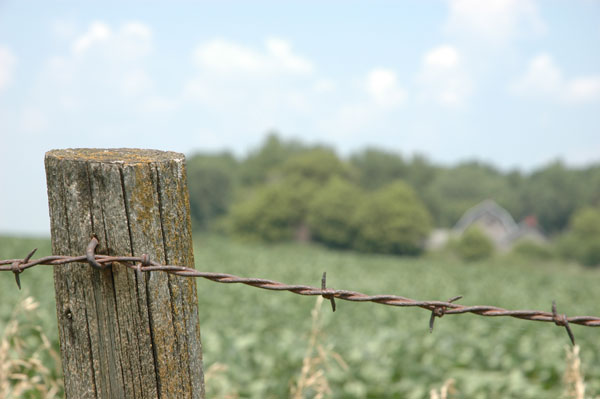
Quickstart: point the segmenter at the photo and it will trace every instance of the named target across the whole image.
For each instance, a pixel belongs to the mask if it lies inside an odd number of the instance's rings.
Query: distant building
[[[466,211],[456,224],[453,230],[456,235],[460,235],[470,227],[476,226],[492,240],[496,245],[496,247],[500,247],[504,244],[506,237],[517,231],[518,227],[510,213],[496,203],[489,199],[482,202]]]
[[[491,239],[497,249],[503,251],[509,250],[516,242],[527,239],[540,243],[547,242],[546,238],[538,226],[537,219],[533,216],[528,217],[518,224],[514,220],[510,213],[496,203],[495,201],[488,199],[467,210],[456,224],[450,231],[444,230],[435,230],[428,241],[427,246],[430,249],[442,248],[450,237],[459,237],[469,228],[475,226],[479,229]]]
[[[523,240],[529,240],[538,243],[542,244],[548,242],[546,237],[541,230],[538,225],[537,218],[534,216],[528,216],[522,221],[518,224],[517,229],[506,236],[504,240],[504,246],[508,248],[515,244],[517,242]]]

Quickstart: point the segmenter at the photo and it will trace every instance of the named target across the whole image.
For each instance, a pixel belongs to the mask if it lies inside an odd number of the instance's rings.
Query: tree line
[[[309,239],[337,248],[350,248],[362,251],[404,254],[419,254],[422,250],[424,241],[433,227],[452,227],[466,210],[485,199],[491,198],[510,212],[517,221],[534,215],[545,234],[561,238],[561,243],[581,241],[573,234],[600,237],[600,225],[587,222],[590,218],[600,218],[600,165],[572,169],[558,160],[529,173],[515,170],[504,172],[491,165],[478,161],[463,162],[452,166],[435,164],[422,155],[406,157],[401,154],[375,148],[366,148],[342,160],[330,146],[308,145],[296,140],[284,140],[272,132],[261,145],[240,160],[228,152],[194,154],[188,157],[187,166],[193,227],[198,230],[215,230],[249,238],[270,241]]]

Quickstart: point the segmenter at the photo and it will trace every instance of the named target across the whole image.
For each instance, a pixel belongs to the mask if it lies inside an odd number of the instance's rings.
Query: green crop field
[[[545,323],[506,318],[485,318],[474,315],[449,315],[437,320],[433,334],[428,331],[429,313],[421,309],[392,307],[371,303],[356,303],[337,300],[337,312],[332,313],[327,300],[323,303],[314,347],[319,349],[310,364],[331,398],[430,398],[430,389],[439,387],[450,378],[455,380],[455,398],[559,398],[564,390],[565,349],[570,343],[564,328]],[[556,263],[533,264],[502,256],[482,263],[465,264],[441,257],[407,258],[369,255],[327,250],[317,246],[297,244],[266,245],[241,243],[218,237],[201,235],[196,238],[195,255],[197,269],[278,280],[287,283],[319,286],[322,272],[327,271],[329,288],[354,290],[370,294],[395,294],[423,300],[443,300],[463,294],[462,304],[494,305],[510,309],[531,309],[550,310],[552,299],[557,301],[558,311],[570,315],[600,315],[600,271]],[[300,377],[311,334],[311,311],[315,306],[316,298],[258,289],[242,285],[221,284],[199,279],[197,283],[208,398],[287,398]],[[29,295],[41,303],[38,309],[19,316],[39,326],[58,350],[51,267],[41,266],[21,274],[23,290],[19,291],[11,273],[0,274],[0,338],[5,330],[14,308]],[[600,328],[572,326],[578,344],[589,398],[600,394]],[[44,239],[17,239],[0,236],[0,259],[25,256],[33,246],[39,246],[41,255],[49,254],[49,242]],[[56,367],[50,355],[41,359],[48,368]],[[36,334],[37,329],[28,329],[28,334]]]

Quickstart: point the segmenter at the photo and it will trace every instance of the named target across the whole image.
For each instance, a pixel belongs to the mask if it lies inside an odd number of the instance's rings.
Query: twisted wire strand
[[[556,305],[553,301],[551,312],[535,310],[509,310],[494,306],[479,305],[467,306],[453,302],[463,297],[461,296],[452,298],[447,301],[421,301],[397,295],[369,295],[355,291],[331,289],[326,288],[326,273],[323,274],[321,288],[305,285],[291,285],[272,280],[259,278],[247,278],[225,273],[204,272],[188,267],[176,265],[163,265],[150,259],[149,255],[135,256],[114,256],[94,254],[98,241],[96,237],[92,237],[85,255],[73,256],[53,255],[35,259],[30,259],[36,250],[31,251],[25,258],[0,260],[0,271],[10,271],[14,273],[17,283],[20,289],[19,275],[25,270],[36,266],[45,265],[54,267],[74,263],[88,264],[95,268],[104,269],[110,267],[112,263],[119,263],[139,273],[148,272],[164,272],[178,276],[203,278],[215,282],[229,284],[242,284],[258,288],[275,291],[288,291],[299,295],[312,296],[322,296],[331,302],[333,311],[335,311],[335,299],[356,302],[372,302],[384,305],[403,307],[418,307],[432,312],[429,324],[430,330],[433,330],[434,321],[436,317],[441,317],[446,314],[453,315],[470,313],[481,316],[492,317],[510,317],[527,320],[545,322],[550,322],[565,328],[573,344],[575,340],[569,324],[575,324],[591,327],[600,327],[600,317],[590,316],[568,316],[557,313]]]

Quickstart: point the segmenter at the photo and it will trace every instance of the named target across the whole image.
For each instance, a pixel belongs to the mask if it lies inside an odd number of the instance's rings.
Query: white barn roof
[[[455,225],[454,230],[461,233],[478,220],[485,218],[492,218],[499,222],[503,226],[507,233],[511,233],[517,230],[518,226],[509,212],[500,206],[495,201],[488,199],[469,209],[460,219]]]

